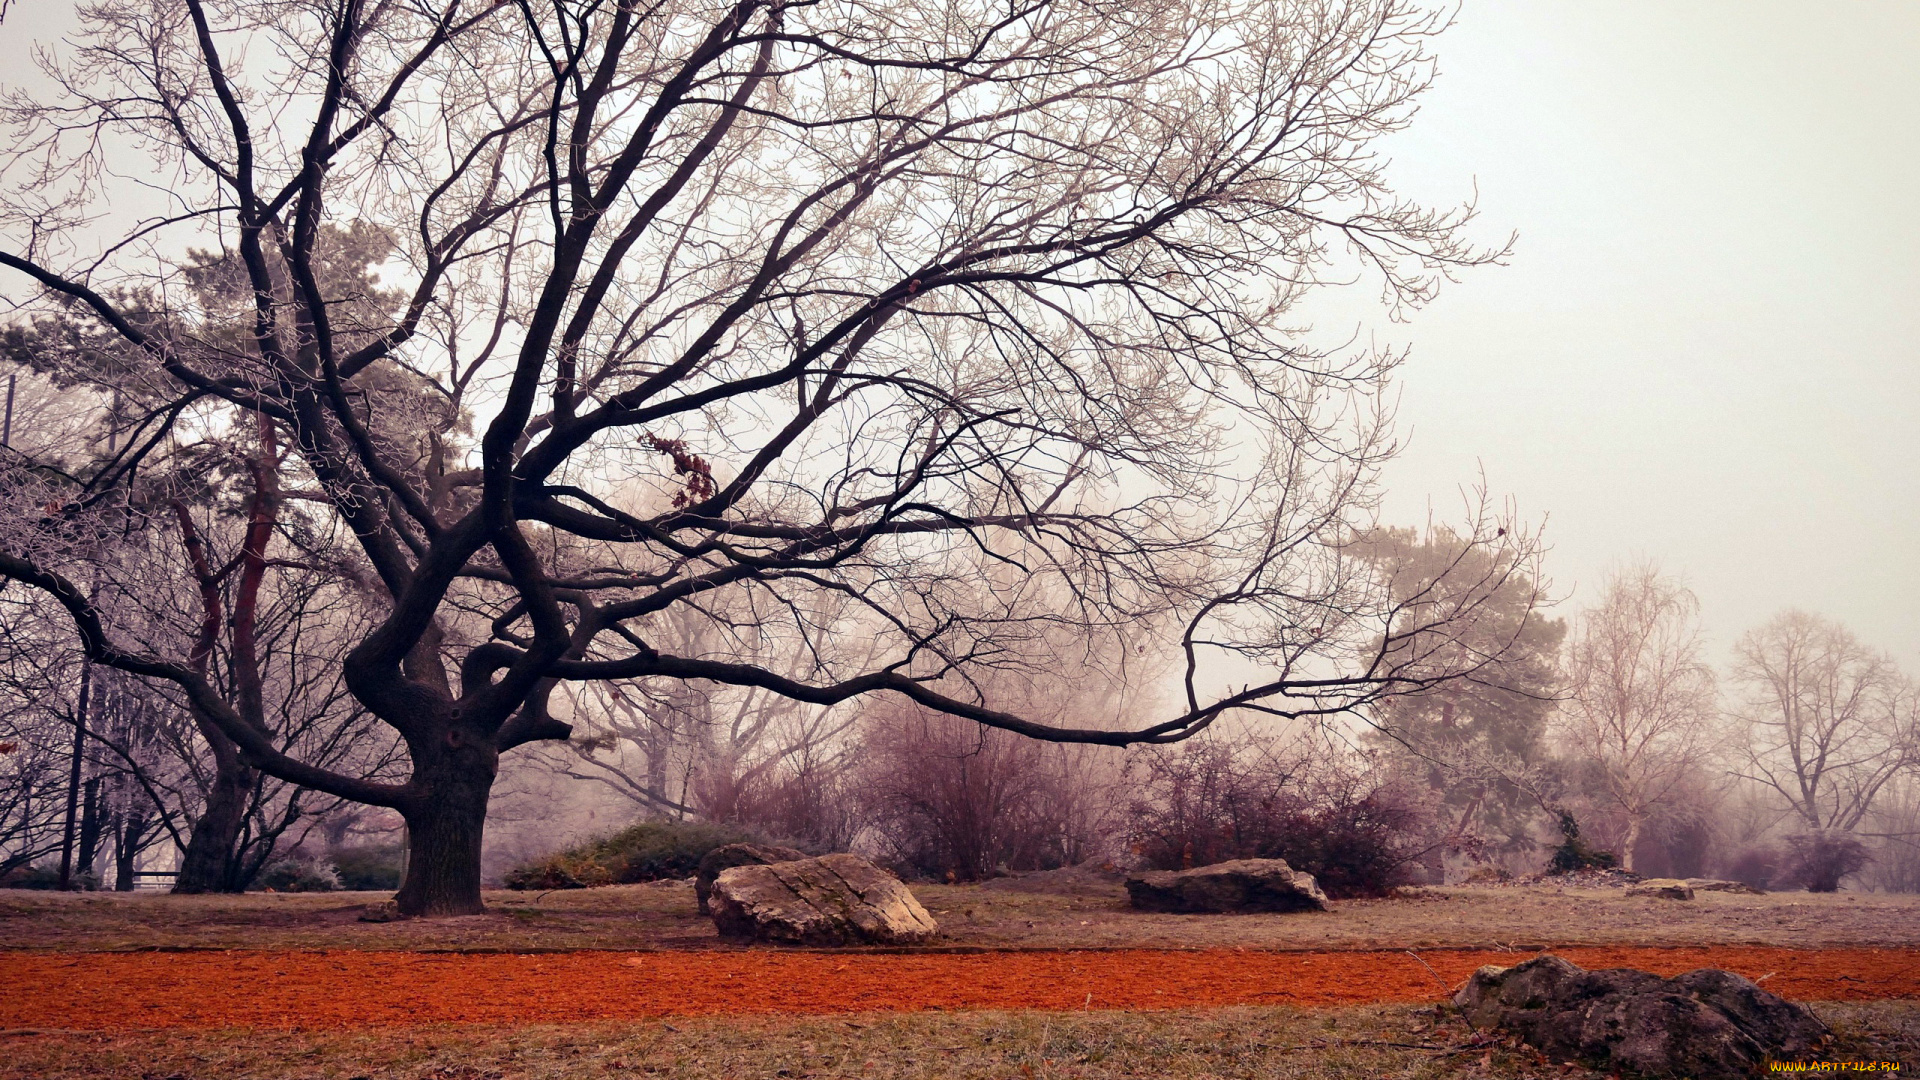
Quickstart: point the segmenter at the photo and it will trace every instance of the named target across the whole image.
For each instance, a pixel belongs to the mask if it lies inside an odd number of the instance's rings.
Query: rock
[[[1756,895],[1765,895],[1767,891],[1744,882],[1724,880],[1696,878],[1689,878],[1684,881],[1697,892],[1723,892]]]
[[[365,906],[357,921],[371,923],[384,923],[402,920],[406,918],[400,911],[397,901],[390,899]]]
[[[1546,874],[1532,880],[1538,883],[1567,888],[1622,888],[1640,883],[1643,879],[1637,874],[1612,868],[1593,868],[1589,867],[1557,874]]]
[[[1188,870],[1147,872],[1128,877],[1125,883],[1132,907],[1140,910],[1170,912],[1294,912],[1326,909],[1326,899],[1311,874],[1293,870],[1283,859],[1248,859],[1229,861]]]
[[[736,843],[722,846],[707,853],[699,862],[694,880],[698,909],[701,915],[710,915],[709,898],[714,880],[724,870],[743,865],[759,865],[807,859],[806,853],[788,847],[747,843]]]
[[[1694,900],[1694,889],[1686,882],[1678,879],[1666,878],[1650,878],[1630,886],[1626,890],[1627,896],[1641,896],[1677,900]]]
[[[866,860],[852,854],[840,853],[810,859],[734,867],[718,873],[709,897],[712,918],[721,936],[806,945],[908,944],[926,941],[937,932],[937,923],[900,880]]]
[[[1512,968],[1482,967],[1455,996],[1455,1004],[1473,1026],[1506,1030],[1556,1061],[1577,1060],[1599,1071],[1653,1077],[1731,1078],[1760,1075],[1768,1060],[1807,1060],[1829,1035],[1827,1027],[1806,1009],[1771,994],[1741,976],[1715,969],[1698,969],[1670,979],[1631,969],[1586,971],[1558,957],[1546,954]]]

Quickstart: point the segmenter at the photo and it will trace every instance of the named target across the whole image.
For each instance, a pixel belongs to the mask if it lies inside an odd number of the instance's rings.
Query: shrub
[[[328,860],[336,870],[340,888],[345,890],[368,891],[398,889],[401,883],[402,849],[398,844],[371,844],[335,848],[328,853]]]
[[[1780,856],[1778,850],[1766,845],[1751,845],[1736,854],[1724,871],[1724,876],[1762,890],[1768,889],[1774,882],[1779,872]]]
[[[1555,873],[1569,873],[1585,869],[1610,869],[1616,866],[1618,859],[1612,852],[1594,849],[1582,838],[1577,820],[1571,811],[1562,808],[1557,811],[1558,825],[1563,836],[1563,843],[1556,848],[1549,862],[1549,871]]]
[[[684,821],[648,821],[521,865],[508,872],[503,880],[507,888],[523,890],[577,888],[692,876],[703,856],[718,846],[755,839],[736,826]]]
[[[324,860],[303,856],[290,856],[272,861],[262,871],[256,881],[258,887],[267,891],[284,892],[317,892],[334,891],[340,889],[340,879],[334,867]]]
[[[0,876],[0,888],[43,890],[52,890],[58,887],[59,874],[54,868],[43,866],[25,866],[15,868]]]
[[[1352,792],[1319,805],[1304,805],[1283,818],[1261,856],[1283,858],[1292,866],[1312,874],[1329,897],[1340,898],[1381,896],[1402,882],[1403,872],[1424,850],[1418,827],[1421,817],[1417,799],[1397,785],[1383,785],[1361,793]]]
[[[1231,744],[1209,741],[1145,757],[1148,798],[1133,805],[1131,816],[1133,849],[1149,867],[1179,869],[1239,858],[1278,858],[1313,875],[1330,898],[1381,896],[1404,880],[1413,863],[1428,851],[1425,805],[1415,790],[1372,770],[1351,768],[1349,763],[1284,756],[1267,743]]]
[[[1804,887],[1810,892],[1835,892],[1842,879],[1862,869],[1873,860],[1864,844],[1851,834],[1840,830],[1818,830],[1788,837],[1786,841],[1788,848],[1784,869],[1786,879]]]
[[[1048,780],[1043,744],[1010,733],[985,729],[972,722],[908,708],[870,723],[863,739],[865,807],[889,862],[910,876],[971,882],[991,877],[1001,868],[1035,869],[1040,843],[1047,829],[1034,812],[1039,790]]]

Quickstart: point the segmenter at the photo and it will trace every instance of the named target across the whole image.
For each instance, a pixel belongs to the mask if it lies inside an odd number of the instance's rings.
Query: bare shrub
[[[1783,868],[1785,879],[1802,886],[1810,892],[1836,892],[1841,881],[1863,869],[1873,860],[1865,845],[1857,837],[1839,830],[1815,830],[1786,837],[1787,853]]]
[[[859,806],[860,797],[849,769],[839,760],[823,763],[808,755],[799,760],[780,764],[774,771],[761,773],[745,786],[737,801],[735,821],[772,841],[806,850],[825,852],[850,850],[864,825]]]
[[[1726,866],[1722,872],[1724,877],[1764,890],[1772,885],[1779,873],[1781,858],[1779,851],[1770,845],[1756,844],[1741,849]]]
[[[1427,793],[1362,759],[1345,759],[1331,752],[1307,753],[1301,747],[1285,748],[1269,740],[1248,739],[1237,742],[1213,740],[1141,755],[1139,762],[1146,773],[1146,796],[1131,807],[1132,848],[1150,867],[1175,869],[1239,858],[1279,858],[1313,875],[1329,897],[1379,896],[1404,880],[1407,870],[1436,843],[1428,828],[1432,806]]]
[[[863,786],[868,819],[885,854],[900,865],[929,876],[960,881],[979,880],[1006,871],[1049,869],[1081,862],[1106,848],[1112,832],[1110,804],[1096,749],[1040,743],[931,711],[907,708],[874,717],[863,741]]]

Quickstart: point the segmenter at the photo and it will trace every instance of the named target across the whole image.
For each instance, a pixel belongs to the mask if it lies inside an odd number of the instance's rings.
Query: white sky
[[[1920,675],[1920,191],[1920,1],[1864,0],[1814,5],[1771,0],[1466,0],[1457,26],[1438,43],[1444,73],[1411,132],[1396,144],[1401,190],[1437,202],[1456,201],[1478,184],[1484,238],[1522,234],[1511,266],[1474,272],[1406,326],[1369,322],[1367,332],[1414,350],[1402,377],[1401,430],[1410,447],[1388,471],[1388,518],[1406,524],[1459,514],[1459,490],[1484,470],[1492,491],[1548,525],[1550,575],[1575,608],[1591,596],[1610,563],[1646,556],[1689,581],[1701,598],[1716,658],[1744,631],[1789,605],[1834,617]],[[25,42],[67,28],[71,7],[62,0],[19,0],[0,34],[0,81],[22,81]]]
[[[1388,472],[1388,517],[1406,523],[1459,513],[1459,490],[1483,465],[1493,494],[1512,494],[1524,516],[1548,519],[1549,575],[1576,608],[1593,596],[1609,564],[1647,557],[1688,581],[1699,595],[1717,659],[1740,634],[1790,605],[1836,618],[1920,676],[1920,190],[1920,2],[1875,0],[1813,5],[1750,0],[1467,0],[1457,25],[1438,44],[1443,76],[1395,153],[1405,192],[1455,202],[1478,184],[1484,238],[1521,234],[1510,266],[1473,272],[1407,325],[1368,328],[1414,352],[1402,375],[1400,427],[1410,446]]]

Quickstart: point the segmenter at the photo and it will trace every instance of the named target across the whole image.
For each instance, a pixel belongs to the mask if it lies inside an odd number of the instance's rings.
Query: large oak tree
[[[1367,524],[1375,468],[1388,449],[1379,394],[1398,357],[1362,350],[1314,351],[1294,328],[1303,294],[1366,273],[1396,306],[1423,302],[1448,270],[1496,258],[1463,239],[1466,209],[1429,210],[1394,196],[1376,142],[1410,119],[1444,18],[1403,0],[411,0],[102,0],[49,68],[60,93],[10,99],[0,262],[42,291],[20,301],[90,319],[113,337],[148,405],[118,453],[85,476],[53,479],[11,462],[0,573],[64,605],[94,662],[174,685],[255,769],[405,815],[413,850],[399,905],[411,914],[478,910],[481,828],[502,752],[568,734],[573,685],[598,680],[706,680],[824,705],[877,693],[1030,737],[1117,745],[1180,739],[1237,710],[1324,717],[1463,674],[1500,650],[1446,648],[1486,591],[1397,597],[1347,544]],[[131,636],[88,597],[111,521],[155,512],[141,485],[181,440],[256,429],[281,446],[281,516],[349,529],[380,613],[340,661],[353,695],[406,742],[411,777],[383,783],[284,754],[182,655]],[[984,693],[983,669],[1032,661],[1024,644],[1066,626],[1095,634],[1147,620],[1188,657],[1182,703],[1145,727],[1038,722]],[[377,274],[405,298],[375,303],[363,274],[328,271],[326,238],[369,230],[395,245]],[[705,613],[750,644],[677,654],[649,629],[673,610]],[[242,274],[244,305],[206,311],[205,267]],[[1485,519],[1465,532],[1471,545],[1527,546]]]

